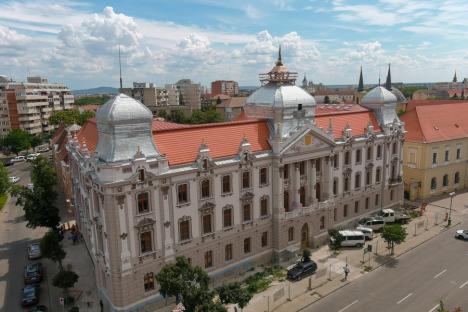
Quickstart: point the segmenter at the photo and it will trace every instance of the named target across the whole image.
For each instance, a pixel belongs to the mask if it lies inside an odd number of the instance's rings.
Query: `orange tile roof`
[[[462,104],[468,103],[468,101],[454,100],[449,100],[451,99],[447,100],[410,100],[406,106],[406,110],[407,112],[419,106],[433,105],[452,104]]]
[[[360,105],[356,104],[318,104],[315,109],[315,115],[317,116],[334,115],[343,114],[347,114],[357,112],[366,112],[370,111],[366,108]]]
[[[468,126],[465,121],[468,120],[468,102],[463,103],[419,106],[401,116],[401,120],[405,123],[405,127],[407,131],[406,137],[406,141],[413,142],[431,143],[468,137]]]
[[[351,129],[352,136],[360,136],[364,134],[366,129],[369,122],[373,125],[375,132],[380,132],[381,129],[373,113],[369,111],[364,111],[362,112],[354,112],[345,114],[331,115],[317,116],[315,119],[317,126],[325,130],[328,129],[330,121],[331,120],[333,132],[335,138],[341,138],[343,135],[343,130],[348,123]]]

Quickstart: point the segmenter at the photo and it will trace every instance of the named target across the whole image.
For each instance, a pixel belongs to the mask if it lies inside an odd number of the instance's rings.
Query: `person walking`
[[[344,272],[345,276],[345,280],[347,280],[347,278],[350,272],[348,265],[347,263],[346,266],[343,267]]]

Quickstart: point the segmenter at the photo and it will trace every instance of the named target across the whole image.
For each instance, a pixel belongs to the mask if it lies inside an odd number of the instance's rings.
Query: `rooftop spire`
[[[379,70],[378,85],[379,86],[381,86],[381,73],[379,68]]]
[[[455,71],[453,79],[453,82],[457,82],[457,80],[456,69]]]
[[[358,87],[357,91],[359,92],[363,92],[364,90],[363,75],[362,70],[362,66],[361,64],[360,70],[360,74]]]
[[[385,85],[385,88],[390,91],[392,90],[391,76],[391,72],[390,68],[391,64],[389,62],[388,67],[388,72]]]
[[[121,60],[121,56],[120,45],[119,43],[119,68],[120,84],[120,88],[119,92],[121,92],[123,87],[122,80]]]
[[[278,55],[278,59],[276,63],[277,66],[281,66],[283,65],[282,62],[281,47],[281,43],[279,46]]]

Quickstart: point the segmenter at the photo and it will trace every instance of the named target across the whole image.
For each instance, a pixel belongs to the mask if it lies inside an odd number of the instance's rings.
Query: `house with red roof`
[[[402,150],[405,129],[395,113],[397,97],[381,85],[371,90],[362,98],[361,105],[318,105],[310,94],[294,84],[298,74],[291,71],[283,64],[280,51],[275,65],[268,73],[259,75],[262,86],[245,99],[245,109],[242,116],[233,121],[199,125],[180,125],[153,119],[151,111],[141,103],[123,94],[117,95],[99,108],[94,119],[88,120],[75,135],[65,134],[67,140],[54,139],[57,154],[66,149],[77,223],[94,263],[99,294],[106,310],[125,311],[154,308],[161,300],[155,280],[155,273],[179,256],[204,269],[215,279],[228,276],[262,263],[286,263],[294,260],[300,248],[318,246],[328,242],[328,229],[348,226],[360,218],[385,208],[399,207],[403,201]]]

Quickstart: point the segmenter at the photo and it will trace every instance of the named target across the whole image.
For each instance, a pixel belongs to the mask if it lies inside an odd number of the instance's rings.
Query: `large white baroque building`
[[[296,74],[288,71],[279,57],[276,66],[268,73],[261,76],[262,86],[247,99],[245,119],[232,122],[191,126],[154,121],[148,108],[131,98],[121,94],[110,100],[98,110],[95,120],[88,121],[79,132],[67,137],[67,146],[77,223],[82,232],[95,266],[98,289],[107,311],[132,311],[149,309],[159,298],[154,274],[177,256],[186,256],[192,264],[202,266],[215,278],[233,271],[247,269],[260,262],[277,262],[288,259],[303,246],[316,246],[327,241],[327,229],[343,226],[361,216],[383,208],[401,205],[403,197],[401,152],[405,129],[395,113],[396,97],[383,87],[375,87],[363,99],[361,105],[316,105],[313,97],[295,85]]]

